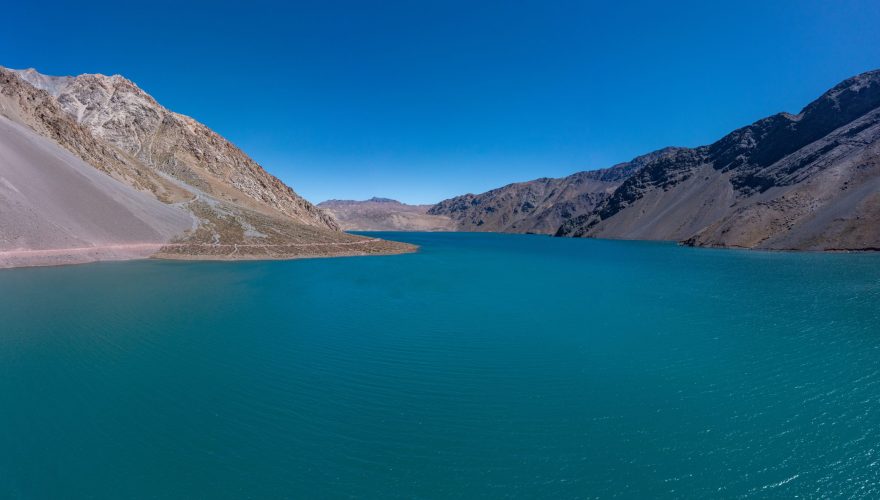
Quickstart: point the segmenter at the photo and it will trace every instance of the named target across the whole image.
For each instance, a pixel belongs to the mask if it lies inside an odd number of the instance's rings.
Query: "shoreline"
[[[225,244],[207,245],[184,243],[137,243],[51,249],[20,249],[0,251],[0,270],[36,267],[52,267],[103,262],[139,260],[220,261],[294,260],[301,259],[393,255],[417,252],[419,246],[375,238],[362,241],[329,243],[300,243],[265,245],[253,244]],[[309,251],[322,248],[327,251]]]
[[[664,239],[617,238],[603,237],[579,237],[559,236],[549,233],[525,232],[483,231],[420,231],[398,230],[376,230],[352,229],[346,231],[352,234],[368,236],[360,233],[449,233],[514,235],[531,236],[578,240],[615,241],[630,242],[661,243],[673,244],[688,248],[714,250],[730,250],[756,252],[791,253],[818,254],[833,254],[846,253],[869,254],[880,254],[880,247],[841,248],[837,247],[830,247],[821,249],[803,248],[770,248],[750,247],[734,245],[706,245],[690,244],[686,240]]]

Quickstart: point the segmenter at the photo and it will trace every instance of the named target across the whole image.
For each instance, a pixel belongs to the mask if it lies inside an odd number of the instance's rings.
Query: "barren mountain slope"
[[[676,149],[668,148],[607,169],[581,172],[562,178],[543,178],[531,181],[512,184],[477,195],[469,194],[442,201],[427,211],[432,215],[446,215],[455,221],[457,229],[465,231],[486,231],[553,234],[564,221],[582,214],[588,213],[643,164],[653,158],[672,154]]]
[[[86,74],[74,77],[54,77],[40,74],[31,69],[16,72],[21,78],[53,96],[65,112],[92,131],[94,136],[154,168],[219,199],[243,205],[259,211],[267,206],[304,224],[338,229],[336,222],[267,172],[231,143],[192,118],[169,111],[133,83],[119,75]]]
[[[797,115],[779,113],[733,132],[712,145],[681,151],[670,157],[651,162],[626,181],[591,213],[571,219],[558,230],[558,235],[635,239],[683,240],[692,245],[779,249],[829,250],[834,249],[880,249],[880,170],[878,166],[878,144],[880,129],[880,70],[852,77],[830,90]]]
[[[76,155],[109,182],[98,183],[95,188],[126,206],[133,200],[112,194],[121,189],[133,188],[154,201],[161,201],[187,217],[188,223],[179,227],[172,240],[154,255],[179,258],[238,259],[395,253],[413,251],[413,246],[343,234],[331,217],[302,199],[233,146],[203,126],[167,111],[123,78],[88,75],[84,77],[48,77],[32,71],[16,72],[0,68],[0,115]],[[115,224],[112,217],[94,218],[85,205],[74,203],[63,209],[67,216],[60,232],[70,238],[54,238],[52,225],[34,222],[40,220],[54,220],[53,201],[40,196],[63,196],[63,190],[35,190],[28,198],[28,212],[9,208],[22,204],[9,193],[0,192],[0,201],[7,207],[0,215],[0,240],[17,241],[17,250],[50,250],[57,262],[143,256],[127,254],[109,255],[81,248],[130,239],[124,224]],[[0,162],[0,176],[10,176],[15,169],[42,169],[41,156],[23,153]],[[108,96],[97,90],[76,102],[90,101],[81,107],[71,107],[68,91],[82,88],[80,84],[95,84],[105,90],[104,84],[121,85]],[[149,143],[134,150],[130,147],[136,137],[153,129]],[[143,115],[162,116],[163,125],[157,131],[148,126]],[[15,127],[3,127],[4,140],[16,142]],[[193,151],[209,152],[210,159],[193,163]],[[97,227],[109,231],[96,238],[89,232]],[[150,106],[118,104],[130,98]],[[18,190],[27,185],[29,177],[18,177]],[[152,242],[169,240],[165,232],[159,240],[139,236]],[[33,86],[17,75],[24,75],[42,88]],[[107,216],[125,211],[108,209]],[[94,117],[114,115],[103,122]],[[80,191],[85,198],[100,196]],[[110,142],[103,134],[115,133]],[[85,117],[97,120],[87,125]],[[116,109],[114,113],[106,112],[105,107]]]
[[[455,225],[451,219],[445,216],[426,214],[433,205],[407,205],[392,199],[374,198],[364,201],[342,200],[330,200],[317,204],[318,207],[332,214],[344,230],[377,231],[450,231],[455,229]]]

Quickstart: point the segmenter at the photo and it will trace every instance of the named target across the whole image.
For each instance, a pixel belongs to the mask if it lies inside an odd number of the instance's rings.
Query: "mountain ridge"
[[[490,231],[553,234],[564,221],[581,214],[587,213],[613,192],[616,187],[652,158],[668,155],[682,148],[667,147],[608,168],[580,171],[565,177],[558,178],[544,177],[528,181],[513,183],[479,194],[467,194],[444,200],[434,205],[427,213],[434,215],[444,215],[456,221],[457,229],[465,231]]]

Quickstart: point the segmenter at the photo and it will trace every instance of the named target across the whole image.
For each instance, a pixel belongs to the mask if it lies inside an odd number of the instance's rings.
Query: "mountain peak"
[[[120,74],[106,75],[99,73],[85,73],[74,76],[58,76],[43,74],[33,68],[29,68],[21,70],[9,69],[20,78],[31,85],[47,92],[54,97],[58,98],[61,94],[70,92],[71,85],[99,85],[103,87],[115,89],[124,88],[141,95],[153,101],[155,100],[136,84]]]

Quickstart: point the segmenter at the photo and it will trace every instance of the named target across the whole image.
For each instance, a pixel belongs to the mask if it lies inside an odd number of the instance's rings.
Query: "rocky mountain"
[[[432,215],[444,215],[455,221],[457,230],[476,231],[554,234],[563,222],[577,216],[589,213],[611,195],[620,184],[644,165],[652,161],[675,153],[677,148],[667,148],[606,169],[579,172],[563,178],[542,178],[530,181],[510,184],[478,195],[468,194],[441,201],[427,212]]]
[[[430,215],[426,213],[433,205],[408,205],[392,199],[375,197],[364,201],[342,200],[329,200],[318,204],[318,207],[333,215],[339,223],[343,230],[382,231],[454,231],[455,225],[450,218],[442,215]]]
[[[225,139],[193,119],[169,111],[127,79],[120,76],[88,75],[57,77],[42,75],[33,70],[15,71],[0,67],[0,145],[4,152],[0,162],[0,265],[38,265],[130,257],[129,249],[137,248],[138,256],[150,255],[179,258],[229,259],[389,253],[412,250],[411,246],[343,234],[333,218],[302,198]],[[126,210],[150,230],[128,231],[138,225],[125,217]],[[82,180],[84,164],[102,175]],[[75,189],[66,187],[71,178],[86,182]]]
[[[691,245],[775,249],[836,250],[880,249],[880,71],[871,71],[843,81],[796,114],[779,113],[734,131],[711,145],[690,149],[682,149],[647,162],[590,212],[572,218],[559,228],[557,235],[611,238],[677,240]]]
[[[142,163],[221,200],[247,204],[257,208],[264,205],[303,223],[338,229],[335,221],[306,201],[275,177],[269,174],[234,145],[192,118],[167,110],[132,82],[119,75],[110,76],[87,74],[74,77],[54,77],[40,74],[31,69],[16,72],[19,77],[36,88],[47,91],[67,114],[83,125],[98,139],[131,156]]]

